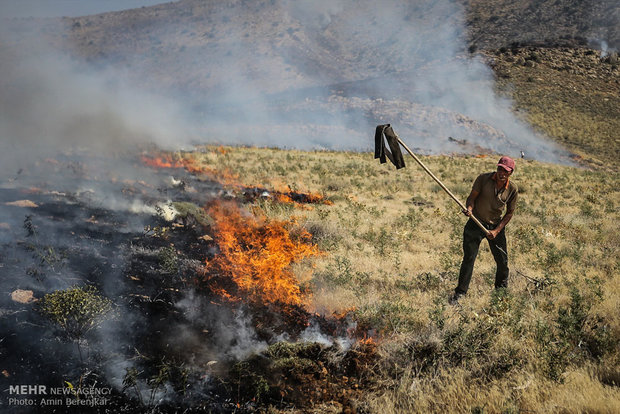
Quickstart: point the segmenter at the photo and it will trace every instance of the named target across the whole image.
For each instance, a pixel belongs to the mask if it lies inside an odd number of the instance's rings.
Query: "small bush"
[[[213,219],[208,215],[204,209],[200,207],[193,203],[187,202],[173,202],[172,205],[178,212],[178,217],[182,218],[185,223],[188,224],[194,222],[204,227],[207,227],[213,225]]]
[[[186,393],[190,377],[190,371],[184,363],[172,360],[167,361],[162,359],[157,363],[140,370],[135,367],[127,368],[122,382],[123,388],[123,392],[131,392],[135,394],[140,403],[155,406],[159,404],[158,397],[158,392],[167,392],[170,386],[177,393],[182,395]],[[143,399],[143,394],[149,394],[148,400]]]
[[[398,299],[393,298],[388,300],[381,300],[377,302],[366,305],[356,311],[356,316],[359,323],[363,326],[370,326],[385,334],[392,334],[402,332],[410,332],[421,328],[421,323],[418,314],[419,310]]]
[[[159,251],[158,256],[159,263],[163,272],[167,274],[176,274],[179,269],[178,258],[178,254],[174,246],[169,246],[163,248]]]
[[[461,321],[456,327],[451,329],[444,334],[444,346],[442,352],[444,358],[451,364],[457,366],[461,365],[467,367],[471,363],[484,354],[488,353],[500,329],[493,320],[487,319],[479,319],[470,324],[465,316],[461,316]]]
[[[76,287],[47,294],[39,301],[39,309],[40,313],[51,321],[59,325],[70,339],[79,340],[89,331],[97,326],[102,322],[112,309],[112,302],[99,294],[96,288],[89,286],[87,287]]]
[[[441,283],[441,279],[439,275],[433,272],[425,272],[418,275],[415,282],[416,287],[422,291],[431,291],[439,288]]]

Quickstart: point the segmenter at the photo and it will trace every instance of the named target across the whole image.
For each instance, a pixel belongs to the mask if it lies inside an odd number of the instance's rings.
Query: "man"
[[[515,161],[509,157],[504,156],[499,159],[496,171],[479,175],[474,182],[471,192],[466,201],[466,208],[463,212],[467,217],[475,216],[489,231],[488,235],[470,219],[465,226],[463,236],[463,260],[460,268],[459,279],[454,295],[450,298],[450,303],[456,304],[460,297],[466,294],[471,280],[474,265],[482,239],[486,237],[497,266],[495,280],[495,289],[507,287],[509,273],[505,227],[513,216],[518,196],[518,188],[509,178],[515,168]],[[506,213],[502,215],[505,207]]]

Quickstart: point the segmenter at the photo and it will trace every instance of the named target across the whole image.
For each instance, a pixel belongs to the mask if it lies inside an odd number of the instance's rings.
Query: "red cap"
[[[502,156],[499,161],[497,165],[498,166],[504,168],[506,171],[511,172],[514,170],[515,166],[515,161],[511,158],[507,156]]]

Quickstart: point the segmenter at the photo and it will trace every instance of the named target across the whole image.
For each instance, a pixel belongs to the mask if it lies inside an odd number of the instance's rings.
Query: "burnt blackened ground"
[[[212,231],[206,220],[186,215],[169,221],[159,214],[110,208],[113,204],[96,194],[49,190],[12,183],[0,189],[0,223],[4,223],[0,246],[0,371],[7,384],[1,389],[5,409],[11,385],[34,384],[51,388],[67,386],[105,388],[111,390],[104,405],[79,407],[80,412],[253,412],[270,405],[281,407],[309,407],[323,401],[343,401],[358,392],[362,375],[368,364],[359,360],[374,358],[374,348],[354,347],[346,351],[340,346],[298,341],[310,326],[324,338],[350,336],[353,322],[345,318],[327,318],[308,313],[303,307],[295,305],[230,302],[199,283],[205,260],[217,255],[217,247],[209,236]],[[114,302],[114,309],[102,325],[89,331],[78,341],[70,339],[68,333],[41,315],[36,302],[19,303],[11,299],[11,293],[18,289],[31,291],[39,299],[50,292],[86,285],[92,286]],[[181,201],[202,206],[209,200],[226,194],[215,183],[197,179],[182,171],[173,171],[177,176],[173,184],[161,177],[152,184],[143,183],[123,184],[97,181],[96,186],[122,201],[152,206],[158,202]],[[60,406],[10,406],[11,412],[66,412],[69,408],[64,404]],[[250,202],[265,191],[232,195],[240,202]],[[21,206],[4,204],[20,200],[29,200]],[[299,203],[309,200],[293,197]]]
[[[222,411],[226,400],[215,381],[206,380],[194,381],[196,374],[188,369],[179,374],[189,358],[176,358],[183,351],[168,349],[170,327],[182,323],[183,317],[174,304],[188,291],[189,274],[199,262],[188,257],[205,257],[207,247],[197,237],[196,229],[190,226],[182,226],[165,238],[151,236],[144,228],[160,228],[170,224],[155,215],[103,208],[105,201],[98,203],[77,194],[29,188],[0,188],[0,217],[3,227],[0,249],[0,347],[1,360],[0,370],[8,385],[33,384],[62,388],[68,382],[85,387],[110,387],[113,391],[105,405],[97,407],[80,406],[81,412],[153,411],[153,406],[159,406],[160,412],[175,412],[181,403],[185,408],[210,406],[211,411]],[[12,301],[10,293],[18,289],[32,291],[37,299],[53,291],[84,285],[94,286],[104,295],[114,300],[114,312],[104,326],[89,332],[78,343],[69,339],[67,333],[58,326],[53,325],[39,313],[36,302],[24,304]],[[125,370],[115,372],[108,367],[119,362],[125,367],[136,366],[141,370],[136,389],[148,399],[123,387]],[[200,389],[200,401],[192,396],[192,405],[182,401],[190,387],[186,384],[174,390],[179,397],[172,398],[164,391],[175,375],[187,383],[193,380],[192,389]],[[161,251],[174,243],[177,245],[173,259],[191,264],[166,269]],[[156,376],[163,360],[169,364],[171,373],[156,386],[146,383]],[[157,188],[148,197],[165,199],[178,189]],[[36,407],[35,411],[64,412],[67,406],[57,407]],[[2,404],[7,406],[9,386],[3,388]],[[33,407],[10,406],[11,410],[31,412]],[[26,207],[5,204],[27,199]],[[212,190],[214,183],[201,183]],[[137,354],[144,360],[136,364]]]

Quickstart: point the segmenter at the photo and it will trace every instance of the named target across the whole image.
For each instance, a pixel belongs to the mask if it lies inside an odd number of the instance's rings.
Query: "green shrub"
[[[451,364],[457,366],[461,365],[467,367],[472,362],[483,355],[488,353],[499,331],[499,327],[497,323],[491,319],[477,319],[471,324],[466,316],[462,315],[460,323],[446,332],[443,339],[444,345],[442,352],[443,357]]]
[[[83,360],[80,343],[85,334],[102,323],[112,310],[112,302],[98,293],[97,289],[91,286],[85,287],[75,287],[65,290],[52,292],[44,296],[38,303],[38,310],[45,317],[60,327],[68,338],[75,341],[78,349],[80,360]]]
[[[423,272],[417,276],[415,282],[415,286],[422,291],[431,291],[439,288],[441,283],[441,279],[439,275],[433,272]]]
[[[206,213],[204,209],[191,202],[173,202],[172,205],[178,213],[178,216],[186,222],[194,220],[200,225],[204,227],[212,226],[214,220]]]
[[[158,260],[160,265],[163,272],[167,274],[176,274],[179,269],[178,258],[178,254],[174,246],[169,246],[161,249],[158,254]]]
[[[189,382],[190,371],[184,363],[173,360],[166,360],[162,359],[151,367],[143,370],[139,370],[135,367],[127,368],[122,382],[123,386],[123,393],[131,390],[142,404],[146,403],[151,406],[159,404],[156,400],[158,390],[166,389],[166,383],[176,392],[182,395],[186,393]],[[149,391],[149,398],[147,402],[143,399],[140,387],[140,383],[144,383]]]
[[[570,300],[566,305],[559,306],[552,325],[541,320],[537,324],[534,337],[539,346],[539,350],[545,365],[543,369],[549,378],[556,381],[562,381],[562,374],[569,365],[583,362],[589,359],[600,359],[615,349],[615,342],[611,334],[608,324],[598,315],[590,316],[589,313],[592,307],[596,302],[601,300],[602,294],[599,290],[596,280],[591,280],[587,284],[591,291],[581,291],[576,282],[571,282],[569,286]]]
[[[419,310],[406,303],[401,300],[394,298],[390,298],[365,305],[355,311],[359,323],[364,326],[370,326],[385,334],[390,334],[414,331],[421,328],[421,323],[418,316]]]
[[[433,301],[434,306],[428,310],[428,314],[431,321],[441,330],[444,328],[446,318],[445,315],[446,303],[443,298],[438,296]]]
[[[68,337],[75,340],[79,340],[89,331],[99,325],[112,310],[112,302],[98,293],[97,289],[91,286],[85,287],[75,287],[65,290],[56,291],[45,295],[39,302],[38,306],[41,314],[61,327]]]

